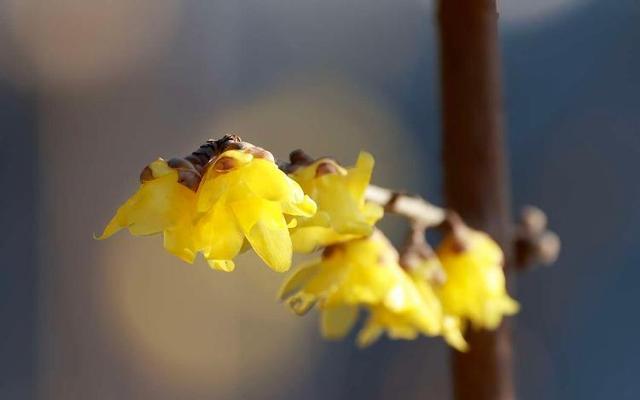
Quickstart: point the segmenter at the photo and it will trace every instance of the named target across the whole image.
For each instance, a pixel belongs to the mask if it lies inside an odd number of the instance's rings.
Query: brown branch
[[[454,209],[473,227],[487,232],[499,243],[506,255],[505,273],[509,288],[513,290],[513,280],[511,276],[513,246],[510,192],[504,138],[502,101],[496,0],[440,0],[438,4],[443,140],[444,191],[447,207]],[[508,319],[496,331],[468,330],[466,336],[470,349],[467,353],[453,352],[452,357],[454,396],[455,400],[513,400],[515,396],[513,373],[513,347]]]
[[[466,225],[458,214],[432,204],[420,197],[399,192],[373,185],[369,185],[365,193],[365,200],[384,206],[386,212],[400,215],[408,219],[411,224],[411,230],[405,248],[402,253],[406,257],[403,266],[408,267],[415,262],[411,260],[416,257],[425,257],[432,251],[424,238],[425,230],[432,227],[442,227],[446,229],[451,229],[454,233],[458,230],[466,228]],[[554,232],[547,230],[547,217],[541,209],[533,206],[527,206],[522,209],[519,221],[515,228],[514,241],[514,257],[515,263],[519,269],[525,269],[538,264],[548,266],[553,264],[557,259],[561,246],[559,236]]]

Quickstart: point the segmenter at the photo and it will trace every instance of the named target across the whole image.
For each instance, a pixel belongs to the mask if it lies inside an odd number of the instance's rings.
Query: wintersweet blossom
[[[227,271],[234,270],[233,258],[244,249],[253,248],[269,267],[280,272],[285,271],[291,266],[292,248],[289,228],[295,226],[297,217],[312,217],[316,210],[316,204],[310,197],[305,195],[300,186],[277,167],[270,153],[245,143],[241,143],[244,147],[223,151],[211,159],[204,168],[201,182],[191,180],[185,183],[179,169],[175,169],[162,159],[156,160],[145,169],[144,179],[139,189],[117,212],[98,239],[105,239],[121,229],[126,228],[134,235],[149,235],[162,233],[164,237],[164,247],[170,252],[191,264],[199,252],[203,254],[212,268]]]
[[[305,253],[311,252],[325,246],[369,235],[373,232],[373,225],[383,216],[383,210],[379,205],[367,202],[364,197],[366,189],[370,181],[374,165],[373,155],[365,152],[361,152],[354,167],[345,169],[333,160],[328,158],[319,159],[309,165],[297,168],[290,175],[318,205],[318,211],[313,217],[300,219],[297,226],[292,232],[294,251]]]
[[[271,159],[257,157],[249,151],[229,150],[222,153],[212,164],[204,175],[197,196],[197,210],[199,217],[196,225],[200,234],[200,247],[205,257],[213,268],[231,271],[234,267],[232,259],[242,250],[245,239],[269,267],[280,272],[288,270],[291,264],[292,244],[288,228],[296,225],[295,217],[312,217],[316,211],[316,203],[305,194],[299,185],[280,170]]]
[[[438,294],[437,287],[443,283],[446,279],[442,266],[437,256],[433,256],[426,258],[409,270],[409,274],[419,291],[425,302],[428,302],[440,319],[441,331],[440,333],[448,344],[460,351],[467,351],[468,345],[463,334],[464,327],[460,318],[456,316],[450,315],[444,311]]]
[[[196,193],[179,183],[178,172],[174,169],[170,168],[165,160],[159,159],[149,164],[150,179],[142,182],[138,191],[119,208],[98,239],[106,239],[125,227],[133,235],[140,236],[164,233],[164,246],[166,250],[187,262],[193,262],[197,252],[195,237],[196,233],[192,222],[195,215]]]
[[[372,343],[385,332],[390,337],[396,339],[410,339],[416,337],[418,333],[437,335],[440,331],[440,317],[437,309],[431,309],[434,304],[425,300],[412,280],[398,264],[398,254],[384,236],[377,231],[369,237],[353,240],[328,247],[320,260],[313,261],[303,266],[284,283],[279,295],[281,299],[286,299],[293,310],[301,315],[317,304],[321,312],[321,330],[324,336],[331,339],[343,338],[351,329],[356,320],[360,309],[369,310],[369,316],[358,336],[357,343],[361,346],[366,346]]]
[[[499,246],[485,233],[466,228],[461,232],[457,235],[451,234],[446,237],[437,250],[437,254],[446,274],[446,281],[437,290],[446,314],[461,319],[461,323],[468,321],[477,328],[494,329],[499,325],[503,317],[517,313],[520,305],[507,294],[503,266],[503,254]]]

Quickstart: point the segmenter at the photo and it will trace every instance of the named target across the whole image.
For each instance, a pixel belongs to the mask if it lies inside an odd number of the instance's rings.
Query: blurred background
[[[93,240],[120,203],[136,189],[140,169],[154,158],[188,154],[208,138],[234,132],[283,158],[296,147],[317,155],[332,155],[349,165],[363,148],[376,154],[374,179],[377,183],[422,194],[437,203],[441,202],[437,50],[433,2],[426,0],[339,1],[247,0],[0,0],[0,179],[4,192],[0,200],[0,399],[389,399],[450,399],[448,350],[439,338],[397,343],[385,340],[362,352],[349,340],[333,344],[319,338],[317,314],[297,318],[274,299],[283,276],[266,269],[252,254],[242,256],[234,273],[213,272],[201,261],[190,267],[161,250],[160,238],[133,238],[124,233],[102,243]],[[524,308],[515,319],[518,393],[521,399],[638,399],[639,306],[640,164],[640,3],[636,0],[502,0],[500,21],[514,208],[533,203],[547,210],[552,226],[563,238],[564,250],[556,266],[519,275],[517,296]],[[402,221],[384,221],[396,242],[402,238]]]

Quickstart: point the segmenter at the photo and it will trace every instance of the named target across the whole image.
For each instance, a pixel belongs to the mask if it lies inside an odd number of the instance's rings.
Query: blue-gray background
[[[370,148],[378,157],[377,173],[383,183],[404,186],[439,202],[440,192],[437,51],[432,3],[419,1],[164,1],[54,2],[14,0],[0,3],[0,222],[0,399],[268,398],[295,399],[449,398],[447,351],[440,341],[424,339],[408,343],[384,341],[365,351],[356,350],[351,340],[327,344],[318,337],[312,315],[300,323],[275,305],[251,314],[278,285],[273,275],[258,266],[245,275],[259,278],[224,283],[228,275],[208,271],[200,264],[186,291],[170,283],[191,271],[158,251],[159,244],[124,238],[110,246],[90,239],[134,187],[138,169],[156,156],[186,153],[204,138],[234,130],[251,141],[275,148],[280,156],[297,146],[353,160],[360,148]],[[639,399],[638,369],[640,324],[638,318],[640,167],[640,3],[632,0],[550,0],[534,2],[502,0],[501,34],[514,208],[533,203],[547,210],[552,226],[563,238],[563,252],[556,266],[519,275],[517,297],[524,307],[515,319],[518,391],[521,399]],[[117,267],[130,259],[146,260],[147,255],[167,268],[160,283],[153,280],[163,266],[151,266],[132,279]],[[215,290],[197,286],[204,280],[214,280]],[[214,320],[204,337],[194,332]],[[255,299],[237,293],[260,292]],[[235,349],[220,356],[222,346]],[[236,290],[217,293],[232,284]],[[125,291],[120,283],[133,282]]]

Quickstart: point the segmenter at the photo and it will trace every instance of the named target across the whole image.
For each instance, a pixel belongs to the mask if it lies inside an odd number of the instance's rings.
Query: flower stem
[[[441,224],[445,221],[447,214],[446,210],[436,206],[419,197],[398,192],[388,189],[373,185],[369,185],[365,193],[366,200],[383,206],[387,212],[398,214],[422,225],[426,228],[436,226]]]

